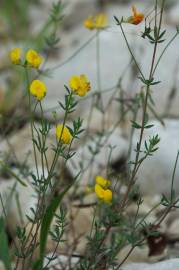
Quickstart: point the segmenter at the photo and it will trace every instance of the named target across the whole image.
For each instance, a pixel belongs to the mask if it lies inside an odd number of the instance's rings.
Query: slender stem
[[[162,52],[158,59],[158,60],[153,71],[153,76],[162,58],[166,51],[169,47],[171,44],[176,38],[179,34],[179,32],[178,30],[175,34],[165,47]]]
[[[145,77],[136,59],[131,49],[128,41],[125,34],[124,30],[122,26],[122,24],[119,24],[120,27],[124,38],[126,42],[126,44],[131,55],[133,60],[134,61],[137,68],[139,72],[142,77],[143,80],[145,80]]]
[[[97,62],[96,60],[97,68],[97,87],[99,92],[101,92],[101,78],[100,63],[100,30],[98,30],[96,36],[96,58]]]
[[[173,172],[172,177],[171,192],[171,199],[170,197],[171,201],[172,203],[173,201],[173,197],[174,193],[173,195],[174,189],[174,182],[176,170],[177,165],[179,156],[179,152],[178,150],[176,158]]]
[[[142,142],[145,126],[145,120],[147,109],[149,95],[150,89],[150,84],[148,84],[146,89],[146,93],[145,95],[143,111],[142,122],[141,128],[139,141],[138,144],[136,156],[134,164],[134,167],[130,178],[128,187],[121,204],[120,209],[121,211],[123,208],[128,198],[128,196],[135,181],[135,177],[139,168],[138,164],[140,156],[141,150]],[[150,82],[153,77],[153,73],[156,55],[158,43],[158,36],[159,38],[161,28],[163,15],[164,7],[165,0],[163,0],[162,5],[159,24],[157,35],[154,46],[153,54],[152,59],[151,66],[149,74],[149,80]],[[157,0],[156,1],[156,7],[155,9],[156,13],[156,17],[157,15]],[[157,24],[157,20],[155,18],[155,24]],[[128,44],[129,48],[131,47]],[[124,30],[122,29],[121,29],[122,31]]]
[[[42,149],[40,151],[41,158],[42,172],[43,176],[43,180],[45,179],[45,175],[44,168],[45,170],[44,165],[44,152],[45,142],[46,144],[45,139],[43,134],[44,118],[43,111],[41,101],[39,103],[41,111],[41,124],[42,134],[41,132],[42,138]]]
[[[100,30],[97,30],[96,37],[96,57],[97,73],[97,87],[99,94],[95,97],[97,97],[97,107],[102,111],[104,111],[103,104],[102,96],[101,94],[102,90],[101,83],[101,73],[100,56]],[[104,124],[104,121],[103,122]]]
[[[62,67],[69,62],[77,55],[78,55],[80,51],[86,47],[90,42],[96,38],[96,34],[94,35],[89,39],[79,48],[74,52],[71,56],[61,63],[55,66],[50,68],[50,70],[53,70],[58,69]]]
[[[97,210],[97,206],[95,206],[93,217],[93,218],[91,226],[90,235],[90,239],[92,237],[92,233],[95,221]]]
[[[25,70],[26,78],[27,86],[27,90],[29,103],[30,119],[31,132],[32,138],[33,149],[34,155],[35,165],[38,179],[39,177],[39,173],[38,168],[37,157],[36,148],[34,140],[35,139],[34,135],[33,124],[33,114],[31,108],[31,98],[29,88],[29,80],[28,71],[26,67]]]

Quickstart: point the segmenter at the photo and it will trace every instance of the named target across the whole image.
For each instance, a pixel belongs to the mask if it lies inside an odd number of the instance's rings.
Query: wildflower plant
[[[27,216],[32,225],[29,233],[26,233],[26,228],[19,229],[19,248],[17,248],[15,252],[17,257],[16,266],[17,270],[22,259],[23,268],[30,267],[31,259],[38,243],[38,235],[41,227],[41,237],[44,237],[43,230],[46,226],[46,220],[43,226],[43,219],[48,213],[50,207],[55,208],[51,212],[53,218],[54,214],[59,220],[57,223],[55,233],[51,232],[52,238],[55,242],[59,243],[63,234],[59,228],[64,222],[65,216],[63,215],[60,217],[56,215],[55,211],[62,198],[71,185],[68,187],[56,197],[54,197],[55,188],[56,184],[54,180],[54,171],[59,157],[62,157],[66,163],[74,154],[71,150],[73,141],[78,138],[83,130],[81,128],[82,124],[82,120],[79,118],[73,121],[73,127],[71,128],[66,126],[66,122],[69,115],[74,112],[78,103],[75,99],[75,93],[80,96],[84,96],[90,89],[90,83],[87,79],[86,75],[81,75],[81,77],[74,76],[73,78],[76,83],[71,82],[71,89],[65,86],[66,95],[64,104],[60,100],[59,105],[64,111],[65,116],[62,124],[58,124],[56,127],[56,144],[53,145],[54,157],[51,165],[48,163],[47,152],[48,148],[47,143],[47,137],[51,128],[44,118],[44,114],[43,110],[42,101],[45,97],[47,90],[45,83],[40,80],[35,79],[30,82],[29,79],[29,68],[33,68],[38,69],[42,61],[42,57],[33,49],[28,50],[25,56],[25,60],[20,59],[19,49],[13,49],[10,54],[10,58],[13,64],[21,66],[25,71],[27,83],[27,94],[29,98],[29,104],[31,128],[31,132],[36,170],[36,174],[32,173],[32,184],[36,187],[37,193],[37,208],[32,210],[33,217]],[[36,264],[34,269],[42,269],[45,253],[46,238],[43,245],[40,249],[41,251],[40,256]],[[40,127],[37,128],[33,116],[39,106],[41,113],[41,118]],[[39,171],[37,161],[37,154],[38,152],[41,156],[42,175]],[[46,203],[47,192],[50,186],[51,192],[51,202],[48,207]],[[34,226],[37,228],[33,239],[29,242]],[[47,177],[45,174],[45,165],[48,171]],[[32,97],[35,97],[35,105],[34,107]],[[49,225],[50,227],[51,220],[49,220]],[[48,232],[46,231],[46,237]]]
[[[149,123],[149,110],[162,122],[161,118],[157,114],[153,105],[152,93],[151,89],[161,82],[154,76],[164,54],[171,43],[179,34],[178,28],[175,34],[166,44],[161,55],[157,54],[158,45],[165,42],[166,30],[163,30],[162,25],[164,10],[167,0],[163,0],[159,11],[158,0],[154,0],[154,23],[147,27],[147,16],[132,5],[132,15],[127,18],[114,17],[114,21],[121,32],[132,60],[129,64],[133,63],[139,74],[138,78],[141,84],[141,92],[130,100],[125,100],[122,90],[122,82],[124,73],[128,71],[128,65],[116,86],[105,91],[114,91],[105,108],[101,98],[105,93],[101,87],[100,56],[100,31],[104,31],[108,25],[106,14],[90,15],[84,22],[84,26],[90,30],[96,30],[95,36],[82,46],[81,50],[92,40],[96,37],[97,90],[91,93],[92,85],[86,74],[75,75],[71,77],[64,87],[64,100],[58,101],[58,106],[64,112],[63,120],[59,122],[54,112],[55,129],[52,129],[52,125],[45,117],[43,102],[51,93],[51,89],[47,89],[44,78],[43,82],[39,76],[45,72],[46,61],[36,49],[30,47],[24,55],[19,47],[10,51],[10,59],[12,63],[22,69],[26,77],[26,94],[28,98],[28,107],[35,168],[35,172],[30,171],[25,182],[0,160],[0,164],[21,184],[25,186],[31,183],[36,193],[37,204],[31,209],[31,215],[26,216],[31,227],[29,229],[26,225],[18,226],[16,232],[17,240],[13,245],[12,261],[16,263],[13,269],[29,270],[27,269],[40,270],[47,269],[55,259],[58,248],[65,240],[65,231],[68,226],[67,219],[67,210],[61,199],[68,197],[69,188],[72,192],[71,199],[80,196],[78,189],[80,180],[83,176],[84,171],[94,164],[95,158],[118,126],[125,120],[125,116],[129,113],[131,120],[131,130],[128,154],[127,173],[123,175],[111,168],[111,156],[114,149],[110,146],[108,160],[106,166],[106,174],[92,176],[91,170],[89,177],[89,184],[82,195],[82,199],[88,193],[94,193],[95,201],[90,207],[94,209],[90,230],[86,236],[87,244],[83,254],[73,268],[81,270],[104,269],[120,269],[135,248],[146,243],[148,238],[159,233],[158,228],[171,210],[178,207],[179,198],[175,195],[174,184],[175,174],[179,153],[176,158],[171,184],[171,197],[162,196],[161,201],[142,218],[139,214],[139,210],[143,202],[140,192],[137,186],[137,175],[143,162],[154,155],[160,146],[160,134],[156,134],[144,141],[144,130],[152,129],[153,125]],[[123,25],[127,23],[132,24],[136,27],[145,20],[145,27],[141,37],[147,39],[153,48],[153,53],[147,76],[143,71],[135,56],[129,43]],[[83,159],[79,171],[70,182],[63,181],[65,166],[76,154],[73,148],[74,141],[80,138],[84,131],[83,140],[93,139],[93,146],[88,146],[90,156],[89,163],[85,169],[83,166]],[[50,23],[55,25],[54,31],[47,41],[48,45],[52,47],[58,43],[57,30],[58,23],[61,22],[61,2],[53,6]],[[0,241],[4,242],[4,247],[0,247],[0,257],[7,270],[12,269],[3,219],[0,219]],[[83,120],[80,116],[75,119],[73,113],[78,107],[80,102],[87,98],[92,99],[86,131],[83,128]],[[119,102],[120,116],[116,123],[112,123],[112,129],[105,129],[105,115],[114,100]],[[103,114],[102,127],[94,139],[89,130],[94,108],[99,109]],[[161,205],[166,208],[153,224],[147,223],[147,218],[155,208]],[[119,251],[128,244],[132,247],[120,262],[116,260]],[[54,243],[54,249],[51,256],[46,257],[46,248],[49,235]],[[136,205],[136,212],[134,216],[127,216],[126,210],[133,200]],[[131,148],[135,129],[140,133],[134,149]],[[81,51],[79,50],[63,63],[54,68],[60,68]],[[49,145],[47,140],[50,132],[53,132],[53,144]],[[38,108],[40,112],[40,120],[37,126],[35,115]],[[53,153],[52,163],[48,159],[48,151],[50,147]],[[42,171],[40,170],[36,155],[40,156],[40,164]],[[142,119],[138,120],[138,112],[142,112]],[[135,158],[131,160],[131,153],[135,150]],[[57,166],[60,162],[60,167],[57,180]],[[75,252],[75,240],[71,250]],[[68,121],[71,116],[72,120],[70,125]],[[81,207],[86,207],[82,201]],[[124,183],[125,189],[121,191]],[[3,206],[5,218],[6,212]],[[57,188],[60,182],[60,189]],[[69,268],[71,263],[69,258]]]

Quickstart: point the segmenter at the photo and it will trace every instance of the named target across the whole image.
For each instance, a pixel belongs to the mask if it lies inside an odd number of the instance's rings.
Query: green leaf
[[[155,125],[152,124],[150,125],[145,126],[145,129],[148,129],[153,127]]]
[[[73,184],[73,182],[71,185],[67,187],[64,191],[57,196],[53,198],[53,199],[47,208],[43,218],[42,221],[41,229],[40,234],[40,257],[36,262],[33,267],[33,270],[42,270],[43,268],[43,262],[45,255],[45,250],[47,241],[48,233],[49,235],[50,226],[56,211],[58,207],[64,196],[68,191]]]
[[[119,19],[115,16],[114,15],[115,22],[116,20],[117,25],[120,25],[120,23]]]
[[[131,119],[132,124],[132,128],[133,127],[137,129],[141,129],[143,127],[136,122],[132,120]]]
[[[0,259],[4,264],[6,270],[10,270],[12,269],[11,266],[9,252],[8,243],[7,234],[6,236],[4,221],[2,217],[0,217]]]

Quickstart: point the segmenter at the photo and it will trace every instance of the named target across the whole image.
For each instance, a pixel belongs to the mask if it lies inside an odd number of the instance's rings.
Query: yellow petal
[[[110,186],[111,182],[107,179],[106,179],[101,176],[96,176],[96,180],[95,178],[97,185],[98,183],[101,187],[106,188]]]
[[[78,76],[72,76],[69,81],[69,85],[71,89],[76,91],[79,87],[80,85],[80,81]]]
[[[39,101],[43,99],[45,95],[47,90],[46,87],[46,86],[42,81],[38,80],[35,80],[31,83],[30,88],[30,93],[36,97]]]
[[[70,144],[72,139],[72,136],[69,130],[66,126],[63,126],[62,124],[58,124],[60,125],[57,125],[56,130],[56,135],[57,139],[61,140],[64,144]]]
[[[96,184],[95,187],[95,192],[98,198],[102,200],[104,197],[104,190],[100,185]]]
[[[104,202],[109,203],[112,201],[112,191],[108,189],[106,190],[104,190],[104,197],[103,198]]]
[[[19,64],[21,55],[21,49],[19,48],[14,48],[16,49],[12,49],[10,52],[10,58],[12,63],[15,64]]]
[[[101,28],[101,29],[106,27],[107,25],[107,18],[106,14],[98,14],[97,16],[96,14],[95,20],[96,18],[96,22],[95,26],[98,30],[99,29]]]

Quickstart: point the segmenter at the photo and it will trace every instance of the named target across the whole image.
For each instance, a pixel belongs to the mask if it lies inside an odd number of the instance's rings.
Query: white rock
[[[14,179],[10,179],[2,181],[2,178],[0,184],[1,195],[7,218],[7,224],[9,231],[13,234],[16,230],[16,226],[18,225],[22,225],[22,223],[26,224],[27,220],[26,214],[33,218],[30,208],[35,208],[37,202],[34,190],[29,183],[26,188],[20,184],[15,180]],[[0,205],[0,214],[4,216],[4,210],[1,204]],[[19,211],[19,207],[20,205],[20,209]]]
[[[63,270],[65,266],[65,268],[67,270],[72,268],[67,266],[70,264],[69,263],[69,257],[65,256],[66,255],[61,255],[59,256],[56,254],[55,253],[56,259],[51,262],[50,262],[49,266],[49,270],[55,270],[53,269],[59,270]],[[70,259],[71,265],[72,267],[76,265],[78,263],[79,259],[79,257],[75,256],[77,257],[71,257],[71,261]],[[48,260],[49,259],[45,258],[44,262],[44,266],[48,264]],[[53,253],[49,253],[46,257],[50,257],[48,258],[52,257]]]
[[[144,140],[148,141],[149,137],[158,134],[161,139],[159,144],[159,148],[152,157],[148,157],[142,164],[138,172],[137,177],[137,181],[140,185],[141,190],[143,194],[151,194],[149,195],[165,193],[166,194],[170,194],[171,187],[172,175],[177,154],[177,152],[179,149],[179,140],[178,142],[179,134],[179,121],[175,120],[165,120],[165,128],[159,122],[155,120],[150,122],[155,125],[154,127],[145,131]],[[174,186],[177,194],[179,194],[179,165],[178,163],[176,170]],[[132,155],[132,159],[133,161],[136,153],[133,150]],[[134,142],[133,149],[137,146]],[[135,137],[135,141],[137,142],[137,137]]]
[[[145,264],[141,263],[143,264],[137,263],[138,264],[133,264],[123,267],[121,267],[121,270],[160,270],[158,269],[163,270],[178,270],[179,268],[179,259],[171,259],[166,261],[165,261],[150,265],[149,264]]]
[[[116,129],[109,137],[106,141],[106,136],[103,136],[97,148],[96,145],[99,140],[99,136],[95,135],[92,140],[90,140],[84,145],[79,148],[76,152],[75,156],[68,161],[67,166],[68,169],[74,178],[80,171],[80,166],[83,165],[82,171],[82,175],[80,177],[83,185],[93,182],[95,176],[99,174],[106,173],[106,168],[108,161],[111,149],[109,148],[112,147],[113,148],[110,160],[110,163],[113,163],[121,158],[126,155],[127,146],[127,142],[121,135],[121,129]],[[89,149],[90,146],[93,151],[100,151],[94,156],[94,160],[91,164],[92,159],[92,155]]]
[[[26,164],[33,168],[35,167],[34,155],[33,150],[32,138],[30,125],[27,125],[17,132],[10,135],[7,141],[7,138],[3,139],[0,144],[0,146],[1,152],[6,153],[10,159],[12,158],[13,161],[18,162],[22,164],[26,161]],[[52,143],[55,141],[55,136],[53,142],[52,140],[48,138],[47,141],[48,148],[47,155],[49,163],[50,165],[50,161],[51,161],[54,154],[51,150],[50,148]],[[40,167],[41,157],[38,151],[37,152],[37,162]],[[36,128],[39,128],[39,126],[36,122]],[[35,136],[36,138],[36,133]]]
[[[167,232],[170,236],[177,237],[179,236],[179,219],[174,220],[173,222],[169,227],[167,231]]]
[[[174,25],[179,25],[179,3],[177,3],[174,5],[173,6],[169,12],[168,17],[169,23],[172,23]]]
[[[3,262],[0,261],[0,270],[5,270],[5,268]]]
[[[162,254],[155,256],[149,256],[149,247],[147,246],[144,246],[140,247],[136,247],[133,251],[128,257],[124,264],[135,263],[140,262],[147,263],[156,262],[166,257],[166,249]],[[120,251],[117,257],[118,263],[119,263],[124,259],[131,249],[131,245],[127,245]]]

